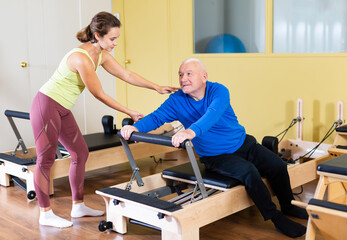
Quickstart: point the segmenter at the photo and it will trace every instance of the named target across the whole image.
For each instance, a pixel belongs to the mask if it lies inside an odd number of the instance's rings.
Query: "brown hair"
[[[113,14],[106,12],[98,12],[92,19],[90,24],[86,27],[81,30],[77,33],[76,37],[79,41],[83,43],[91,41],[93,43],[97,42],[97,40],[95,37],[95,33],[97,33],[102,37],[107,34],[110,28],[117,27],[119,28],[121,25],[120,21]]]

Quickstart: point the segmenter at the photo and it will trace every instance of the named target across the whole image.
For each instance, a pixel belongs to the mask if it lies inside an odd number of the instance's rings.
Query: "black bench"
[[[203,181],[206,186],[214,186],[220,188],[226,189],[231,188],[237,186],[241,184],[238,180],[232,178],[226,177],[216,173],[206,170],[204,164],[197,162]],[[190,162],[184,164],[165,169],[162,173],[164,178],[169,178],[176,179],[176,178],[183,181],[187,180],[189,182],[194,182],[197,180],[196,178]]]

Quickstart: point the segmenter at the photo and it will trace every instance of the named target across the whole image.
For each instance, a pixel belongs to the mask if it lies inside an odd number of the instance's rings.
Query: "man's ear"
[[[206,71],[203,73],[203,77],[205,83],[208,79],[208,73]]]

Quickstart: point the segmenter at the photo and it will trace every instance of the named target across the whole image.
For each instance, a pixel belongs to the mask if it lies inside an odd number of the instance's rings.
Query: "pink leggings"
[[[36,193],[40,207],[45,208],[50,206],[49,196],[50,174],[50,170],[55,160],[57,145],[58,140],[68,151],[71,156],[71,163],[69,171],[69,178],[73,201],[83,200],[85,165],[89,153],[88,148],[71,111],[65,108],[49,97],[39,92],[35,97],[32,104],[30,114],[30,119],[34,134],[37,156],[37,162],[34,177],[34,184]]]

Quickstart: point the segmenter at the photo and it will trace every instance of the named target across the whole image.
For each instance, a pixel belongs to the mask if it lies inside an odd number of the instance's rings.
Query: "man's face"
[[[182,90],[184,93],[189,95],[194,98],[195,97],[200,96],[202,93],[204,97],[206,83],[207,79],[207,73],[199,63],[194,61],[191,61],[187,63],[183,63],[180,67],[179,72],[179,80],[180,86]]]

